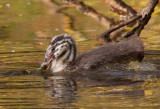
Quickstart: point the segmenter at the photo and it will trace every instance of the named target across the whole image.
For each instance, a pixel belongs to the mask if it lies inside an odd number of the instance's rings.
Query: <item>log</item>
[[[78,66],[81,69],[90,69],[97,68],[98,66],[110,64],[119,63],[127,63],[131,61],[142,61],[142,60],[144,56],[144,48],[143,43],[140,38],[136,35],[132,35],[132,36],[126,39],[121,41],[122,42],[114,43],[114,42],[106,44],[91,51],[86,53],[84,53],[78,56],[77,57],[75,61],[74,65]]]

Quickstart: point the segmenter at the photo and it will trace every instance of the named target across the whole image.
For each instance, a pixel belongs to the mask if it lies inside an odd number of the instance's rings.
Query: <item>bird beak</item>
[[[44,61],[43,62],[40,67],[41,70],[46,70],[48,67],[48,63]]]
[[[44,61],[43,62],[40,67],[41,70],[45,70],[51,65],[53,58],[51,54],[49,57],[45,57]]]

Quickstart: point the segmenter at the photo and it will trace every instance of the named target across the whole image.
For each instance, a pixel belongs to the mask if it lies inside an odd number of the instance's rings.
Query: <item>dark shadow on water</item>
[[[53,103],[57,102],[58,103],[57,106],[62,107],[66,106],[64,105],[71,107],[72,107],[71,103],[79,96],[76,93],[77,88],[77,84],[74,78],[73,78],[69,75],[54,75],[56,76],[51,76],[45,77],[44,82],[45,80],[45,82],[48,87],[46,90],[46,97],[48,97],[52,99]],[[51,103],[52,105],[52,102]]]

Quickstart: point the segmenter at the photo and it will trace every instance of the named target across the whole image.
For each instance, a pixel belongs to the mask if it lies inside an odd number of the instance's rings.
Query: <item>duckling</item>
[[[77,55],[77,49],[75,41],[71,35],[64,33],[66,34],[61,34],[54,37],[47,48],[44,60],[40,67],[41,69],[45,70],[47,69],[53,73],[56,72],[60,72],[64,71],[68,69],[72,70],[73,69],[80,69],[87,70],[96,68],[104,64],[124,63],[129,62],[133,60],[136,61],[134,60],[142,61],[142,60],[144,56],[144,50],[143,43],[139,37],[135,34],[130,37],[125,39],[122,41],[116,43],[114,42],[109,43],[99,47],[91,51]]]

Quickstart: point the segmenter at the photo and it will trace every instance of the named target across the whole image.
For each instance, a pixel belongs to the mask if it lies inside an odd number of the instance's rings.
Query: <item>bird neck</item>
[[[74,49],[73,50],[71,46],[71,49],[67,49],[69,50],[65,52],[66,53],[60,56],[62,57],[56,58],[56,59],[52,61],[51,68],[50,67],[51,71],[52,72],[58,72],[66,70],[74,60],[75,56],[74,58],[75,55],[75,52],[73,51]]]
[[[51,72],[59,72],[65,70],[67,67],[67,63],[63,62],[65,61],[57,60],[53,60],[51,65],[50,68]]]

